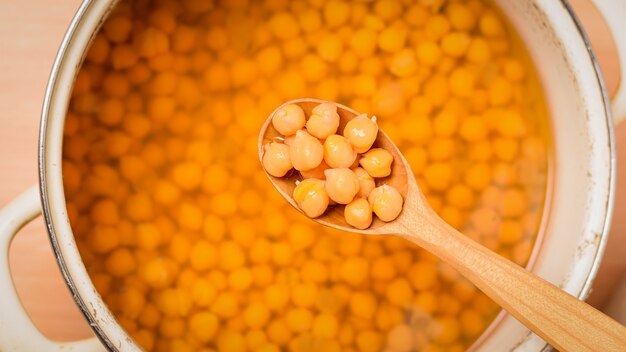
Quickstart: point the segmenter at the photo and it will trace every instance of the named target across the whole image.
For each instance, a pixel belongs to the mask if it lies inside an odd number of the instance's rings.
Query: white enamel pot
[[[626,0],[595,0],[596,5],[607,21],[615,40],[620,57],[622,81],[611,107],[598,66],[586,37],[571,8],[565,0],[496,0],[522,37],[536,65],[546,93],[550,111],[554,148],[551,166],[547,202],[541,230],[544,235],[535,247],[529,269],[576,297],[586,299],[602,257],[611,218],[615,179],[615,154],[613,136],[613,121],[626,116]],[[39,184],[28,190],[0,211],[0,297],[0,351],[78,351],[115,350],[132,351],[140,349],[117,322],[95,289],[81,260],[67,216],[61,169],[61,156],[64,121],[75,76],[91,40],[114,5],[114,0],[87,0],[81,5],[63,41],[51,74],[43,107],[39,147]],[[56,258],[74,299],[95,332],[97,338],[71,343],[56,343],[45,338],[29,320],[15,292],[8,268],[8,249],[13,236],[24,224],[43,213]],[[479,351],[540,351],[549,348],[547,344],[503,311],[471,349]]]

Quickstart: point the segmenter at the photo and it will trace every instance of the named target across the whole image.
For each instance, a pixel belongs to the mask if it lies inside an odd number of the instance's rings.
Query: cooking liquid
[[[295,351],[463,351],[473,344],[501,309],[449,266],[423,250],[401,239],[355,235],[316,225],[285,202],[267,180],[259,162],[256,144],[258,131],[266,116],[284,101],[306,96],[334,101],[378,117],[379,124],[405,154],[431,206],[453,227],[520,265],[527,264],[539,228],[546,191],[548,147],[548,118],[539,81],[522,43],[492,3],[484,0],[458,1],[254,1],[138,0],[119,3],[95,38],[77,78],[65,126],[63,173],[68,212],[81,256],[99,293],[127,332],[146,350]]]

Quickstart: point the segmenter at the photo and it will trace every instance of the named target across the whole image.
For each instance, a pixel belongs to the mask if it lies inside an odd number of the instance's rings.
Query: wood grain
[[[41,105],[50,69],[63,34],[79,4],[80,0],[31,0],[9,1],[0,1],[0,207],[37,181],[37,140]],[[27,309],[36,323],[47,336],[59,340],[70,340],[91,335],[90,331],[74,304],[58,272],[42,222],[38,220],[24,229],[17,237],[12,248],[11,263],[18,290]],[[626,267],[626,221],[614,223],[606,254],[591,297],[594,304],[601,306],[609,296],[617,277],[622,276]],[[618,79],[615,49],[600,18],[584,0],[571,1],[588,30],[606,76],[608,91],[613,91],[617,85]],[[615,219],[623,219],[626,214],[626,124],[617,127],[619,178]]]

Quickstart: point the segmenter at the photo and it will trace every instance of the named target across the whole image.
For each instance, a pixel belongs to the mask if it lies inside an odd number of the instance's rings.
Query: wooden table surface
[[[40,113],[47,79],[57,50],[66,29],[81,0],[22,0],[18,1],[0,0],[0,208],[29,186],[37,182],[37,144]],[[72,300],[56,265],[43,223],[40,217],[21,231],[13,243],[10,255],[10,262],[17,289],[27,310],[44,334],[55,340],[66,341],[91,336],[91,332]],[[615,219],[621,219],[621,223],[614,223],[606,255],[590,301],[599,307],[611,293],[611,288],[617,276],[623,274],[626,267],[626,223],[623,219],[626,211],[626,122],[617,127],[619,178]],[[603,22],[586,0],[573,0],[572,2],[590,35],[611,92],[616,88],[618,80],[618,66],[614,47]]]

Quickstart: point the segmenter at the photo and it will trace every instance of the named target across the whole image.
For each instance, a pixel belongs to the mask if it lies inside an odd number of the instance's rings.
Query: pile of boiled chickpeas
[[[403,198],[396,188],[387,184],[376,185],[374,178],[382,178],[390,176],[393,157],[390,152],[382,148],[371,149],[378,135],[378,128],[375,117],[368,118],[366,114],[361,114],[348,121],[343,129],[343,135],[337,134],[340,123],[337,104],[330,102],[325,102],[313,107],[308,120],[301,106],[294,103],[284,105],[278,108],[271,117],[272,126],[279,134],[274,141],[263,145],[262,164],[268,174],[275,177],[294,176],[291,172],[294,168],[299,172],[293,192],[293,199],[302,211],[311,218],[319,217],[325,213],[329,205],[339,204],[344,205],[344,218],[349,225],[359,229],[367,229],[373,221],[372,211],[380,220],[387,222],[395,220],[402,210]]]
[[[264,119],[279,105],[294,98],[313,97],[336,102],[379,117],[379,125],[403,152],[432,208],[458,230],[522,265],[527,262],[540,224],[547,177],[548,119],[539,83],[522,45],[495,6],[489,0],[384,0],[366,1],[306,0],[141,0],[118,3],[94,39],[76,79],[64,129],[63,176],[68,214],[83,261],[97,290],[130,336],[147,351],[462,351],[471,346],[501,309],[451,268],[424,251],[400,239],[346,233],[316,225],[286,203],[269,182],[258,160],[257,136]]]

